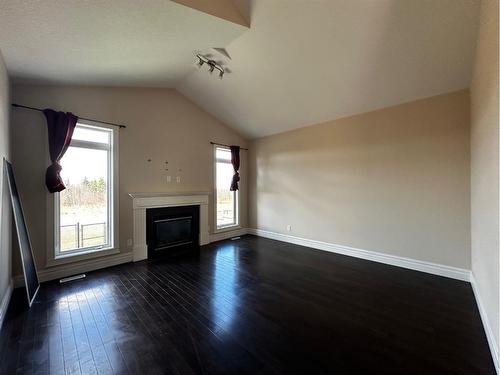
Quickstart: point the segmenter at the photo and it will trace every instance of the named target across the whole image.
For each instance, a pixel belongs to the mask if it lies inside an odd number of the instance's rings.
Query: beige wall
[[[83,117],[126,124],[127,128],[120,130],[119,154],[120,224],[120,247],[122,251],[132,251],[126,244],[133,236],[131,192],[200,191],[213,191],[213,149],[210,141],[246,146],[246,142],[233,131],[173,90],[158,89],[104,88],[23,85],[13,87],[13,101],[24,105],[70,111]],[[12,149],[14,166],[25,209],[37,263],[40,269],[45,267],[47,231],[46,222],[46,201],[47,193],[44,183],[45,170],[48,164],[46,127],[43,114],[16,108],[13,112]],[[242,226],[246,226],[246,155],[242,152],[241,216]],[[166,183],[166,175],[181,175],[181,183]],[[212,198],[210,204],[210,227],[213,228]],[[169,173],[164,170],[164,161],[169,161]]]
[[[3,157],[10,161],[9,134],[9,83],[5,66],[3,60],[1,52],[0,53],[0,163],[2,163],[0,167],[0,252],[0,302],[1,302],[10,283],[11,279],[11,207],[9,201],[8,189],[6,185],[6,181],[3,174]]]
[[[489,319],[489,323],[498,343],[500,342],[499,323],[499,207],[499,138],[498,43],[498,0],[483,0],[481,8],[480,23],[477,46],[471,89],[471,249],[472,269],[484,307]]]
[[[469,136],[469,91],[460,91],[308,127],[256,140],[250,144],[249,179],[250,227],[431,262],[468,269],[470,265]],[[292,226],[291,232],[285,231],[288,224]]]

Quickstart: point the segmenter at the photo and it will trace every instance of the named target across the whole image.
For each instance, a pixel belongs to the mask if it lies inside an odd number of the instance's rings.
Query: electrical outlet
[[[176,182],[179,183],[181,182],[181,177],[179,176],[176,177]]]
[[[166,177],[166,181],[167,183],[171,183],[171,176],[169,175],[167,176]]]
[[[287,231],[291,231],[292,228],[291,225],[287,225],[286,228]]]
[[[129,246],[129,247],[133,245],[133,240],[132,239],[128,239],[127,242],[127,246]]]

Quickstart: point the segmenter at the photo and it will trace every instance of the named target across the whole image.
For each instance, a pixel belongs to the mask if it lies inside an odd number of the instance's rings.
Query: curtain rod
[[[113,126],[116,126],[120,128],[126,128],[126,126],[124,125],[108,122],[81,117],[77,116],[80,119],[90,121],[97,122]],[[43,112],[43,110],[38,108],[21,105],[13,103],[12,106],[18,108],[23,108],[36,111]]]
[[[213,145],[217,145],[221,146],[230,147],[230,145],[224,144],[213,142],[211,141],[210,143]],[[249,149],[245,148],[240,147],[240,150],[247,150]]]

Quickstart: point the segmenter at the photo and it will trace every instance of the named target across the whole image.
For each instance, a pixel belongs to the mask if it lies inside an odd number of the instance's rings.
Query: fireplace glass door
[[[182,206],[180,207],[171,207],[150,209],[146,210],[148,258],[155,258],[161,256],[175,255],[197,249],[199,245],[199,206]]]

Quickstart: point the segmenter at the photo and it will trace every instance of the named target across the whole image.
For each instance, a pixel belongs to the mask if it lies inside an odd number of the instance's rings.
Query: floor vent
[[[76,280],[85,278],[87,276],[84,274],[80,274],[78,275],[72,276],[65,278],[60,279],[59,281],[60,283],[64,283]]]

